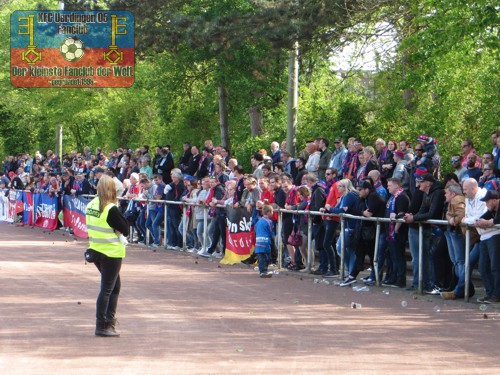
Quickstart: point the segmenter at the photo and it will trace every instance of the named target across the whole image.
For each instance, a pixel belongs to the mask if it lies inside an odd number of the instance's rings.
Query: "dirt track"
[[[356,292],[349,288],[313,283],[311,278],[286,275],[285,271],[269,279],[259,279],[253,270],[236,266],[225,266],[186,254],[167,251],[152,252],[144,248],[130,246],[122,270],[122,290],[118,310],[120,339],[101,338],[93,336],[95,307],[100,278],[95,266],[83,262],[84,240],[75,240],[67,234],[0,223],[0,374],[219,374],[223,373],[254,374],[498,374],[500,349],[498,342],[500,327],[500,307],[480,311],[479,305],[454,301],[445,303],[438,297],[420,296],[416,299],[408,292],[390,289],[389,296],[382,292],[388,288],[373,288],[368,292]],[[351,302],[361,303],[363,308],[351,309]]]

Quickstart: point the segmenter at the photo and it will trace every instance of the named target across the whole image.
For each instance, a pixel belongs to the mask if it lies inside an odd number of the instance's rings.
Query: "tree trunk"
[[[401,63],[402,63],[402,79],[405,83],[408,73],[414,70],[411,61],[412,50],[407,48],[403,52]],[[408,12],[404,17],[404,21],[405,27],[403,27],[403,39],[412,36],[417,30],[411,27],[413,23],[415,16],[412,12]],[[414,90],[409,87],[404,87],[402,93],[403,99],[403,103],[406,110],[410,110],[414,107],[415,103]]]
[[[224,87],[220,86],[218,88],[219,116],[220,118],[220,125],[221,145],[229,149],[230,147],[229,135],[228,131],[229,127],[228,117],[227,104],[227,93]]]
[[[293,156],[295,156],[297,121],[298,90],[298,42],[296,42],[294,50],[290,52],[289,58],[288,77],[288,93],[287,116],[287,151]]]
[[[413,90],[409,88],[405,88],[402,93],[404,106],[406,110],[411,110],[414,105],[414,94]],[[412,69],[406,58],[403,58],[402,62],[403,64],[402,76],[403,82],[405,79],[407,74],[407,70],[411,70]]]
[[[262,113],[260,109],[252,106],[248,109],[250,120],[251,136],[254,137],[262,134],[263,132],[263,117]]]

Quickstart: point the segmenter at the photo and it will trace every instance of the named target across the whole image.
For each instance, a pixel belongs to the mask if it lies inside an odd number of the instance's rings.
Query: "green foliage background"
[[[127,89],[19,89],[10,84],[9,43],[2,43],[0,51],[0,156],[29,151],[54,149],[56,124],[64,125],[64,151],[100,146],[107,150],[123,146],[133,148],[143,145],[171,144],[176,155],[180,155],[183,141],[201,145],[207,138],[220,143],[219,113],[217,88],[223,86],[228,94],[230,143],[234,154],[248,170],[250,156],[260,148],[269,149],[270,141],[286,139],[287,72],[289,47],[294,39],[300,40],[301,50],[300,58],[297,150],[303,148],[307,139],[324,136],[332,141],[336,137],[361,136],[366,144],[373,144],[376,137],[415,140],[420,132],[438,137],[440,153],[445,157],[460,150],[461,139],[471,138],[482,152],[491,150],[490,133],[499,128],[500,108],[498,97],[500,91],[498,42],[499,8],[490,0],[424,0],[417,3],[404,0],[370,1],[346,1],[356,11],[340,28],[334,1],[303,0],[300,7],[292,7],[289,1],[228,0],[211,2],[201,1],[66,1],[66,9],[78,9],[119,7],[133,11],[136,18],[137,49],[135,85]],[[366,37],[352,31],[355,24],[374,25],[381,22],[391,25],[397,47],[392,59],[372,72],[351,71],[344,79],[331,68],[330,52],[347,40],[361,44]],[[13,2],[0,2],[0,40],[9,41],[10,14],[17,9],[57,9],[57,1],[18,0]],[[260,136],[250,137],[249,107],[259,108],[263,117],[263,132]],[[403,99],[403,93],[410,93],[410,101]],[[307,13],[309,8],[318,12],[314,15]]]

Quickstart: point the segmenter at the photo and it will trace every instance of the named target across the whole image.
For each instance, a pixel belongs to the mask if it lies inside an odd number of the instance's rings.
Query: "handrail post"
[[[149,237],[150,235],[148,227],[145,224],[146,228],[146,236],[145,240],[146,246],[149,245]],[[150,214],[150,210],[149,203],[147,200],[146,207],[146,222],[148,219]]]
[[[129,243],[131,243],[133,242],[133,238],[135,230],[135,229],[134,225],[132,225],[127,221],[128,224],[131,229],[129,232],[128,239],[127,239]],[[132,200],[133,202],[133,199],[128,200],[129,204],[128,202],[129,205]]]
[[[469,302],[469,294],[470,272],[470,263],[469,265],[470,259],[470,229],[468,225],[466,225],[465,248],[465,253],[464,276],[464,284],[465,282],[464,289],[464,298],[465,302]]]
[[[423,227],[421,223],[420,222],[418,223],[419,227],[418,245],[419,251],[419,257],[418,261],[419,267],[418,273],[419,271],[418,289],[419,293],[423,295]]]
[[[283,244],[282,232],[283,228],[282,219],[282,213],[283,212],[279,211],[277,227],[277,231],[278,243],[277,245],[278,249],[278,269],[282,269],[283,264],[282,264]]]
[[[208,218],[208,210],[206,206],[204,204],[203,209],[203,242],[202,249],[205,253],[207,249],[207,236],[208,230],[207,232]]]
[[[183,203],[182,206],[183,214],[182,218],[183,228],[182,238],[183,238],[182,250],[185,251],[186,251],[187,247],[186,243],[187,231],[187,226],[189,222],[189,218],[187,216],[187,208],[186,204]]]
[[[130,231],[129,229],[129,234],[127,240],[130,244],[131,243],[133,242],[133,238],[135,230],[134,225],[131,225],[127,220],[127,224],[129,225]],[[129,202],[130,204],[130,199]]]
[[[167,224],[168,219],[167,218],[168,212],[168,208],[166,203],[164,201],[164,234],[163,247],[166,248],[167,248]]]
[[[340,232],[341,240],[341,257],[340,255],[341,260],[340,264],[341,268],[341,280],[345,280],[345,264],[344,266],[345,258],[345,223],[343,214],[340,215],[341,233]],[[335,248],[335,252],[337,251]],[[333,255],[336,256],[336,254]]]
[[[380,225],[380,224],[379,220],[378,222],[377,220],[376,225],[375,242],[374,257],[373,262],[375,275],[376,285],[380,287],[381,283],[379,275],[379,266],[378,262],[379,246]]]
[[[313,263],[313,259],[314,253],[312,249],[312,215],[308,215],[308,225],[307,246],[307,261],[306,268],[308,272],[311,272],[311,264]]]

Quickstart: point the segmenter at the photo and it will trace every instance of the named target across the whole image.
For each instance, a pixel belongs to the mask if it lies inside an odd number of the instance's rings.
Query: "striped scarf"
[[[390,197],[387,203],[387,211],[389,215],[388,214],[389,217],[391,213],[395,213],[397,214],[395,211],[395,207],[396,201],[398,197],[404,190],[401,186],[395,193],[395,194]],[[397,223],[393,222],[389,222],[389,228],[387,236],[387,240],[392,241],[394,241],[396,237],[395,229]]]

